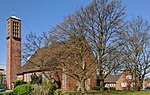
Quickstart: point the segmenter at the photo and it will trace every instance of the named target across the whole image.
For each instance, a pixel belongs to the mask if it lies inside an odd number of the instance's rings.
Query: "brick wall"
[[[7,36],[7,47],[6,60],[7,64],[6,62],[6,75],[7,85],[8,89],[12,89],[12,84],[17,78],[17,73],[21,67],[21,37],[20,39],[21,35],[21,21],[16,19],[10,18],[7,21],[7,32],[6,30]],[[14,38],[13,34],[14,30],[14,27],[13,22],[17,22],[19,26],[18,30],[19,36],[19,38]]]

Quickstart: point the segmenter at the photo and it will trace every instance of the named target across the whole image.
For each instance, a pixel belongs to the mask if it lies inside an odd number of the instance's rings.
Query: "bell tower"
[[[6,59],[6,75],[7,85],[8,89],[12,89],[13,87],[13,82],[17,79],[17,75],[16,75],[19,70],[21,67],[21,19],[15,16],[12,16],[6,20],[6,44],[7,42],[6,46],[7,44]]]

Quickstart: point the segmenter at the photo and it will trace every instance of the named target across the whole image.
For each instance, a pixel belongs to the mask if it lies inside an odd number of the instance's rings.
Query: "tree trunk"
[[[138,81],[140,81],[137,75],[137,72],[138,68],[136,64],[135,67],[135,86],[134,90],[138,91],[139,88]]]
[[[58,81],[56,80],[53,82],[56,83],[58,87],[58,89],[61,89],[62,82],[59,80]]]
[[[99,65],[99,72],[98,79],[99,81],[100,91],[104,91],[104,82],[103,71],[101,65]]]
[[[100,91],[104,91],[104,80],[103,76],[101,76],[99,77],[100,85],[99,83],[100,87]]]
[[[141,80],[139,77],[139,86],[138,91],[140,91],[143,87],[143,80],[145,79],[141,78]]]
[[[82,93],[83,95],[86,91],[85,84],[85,80],[81,80],[80,82],[79,80],[79,91],[83,92]]]

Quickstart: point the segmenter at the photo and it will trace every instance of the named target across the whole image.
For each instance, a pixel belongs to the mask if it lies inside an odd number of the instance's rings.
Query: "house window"
[[[65,72],[63,75],[64,82],[64,86],[67,86],[67,76]]]
[[[109,87],[109,84],[106,84],[105,87]]]
[[[24,81],[27,81],[27,77],[25,73],[24,77]]]
[[[90,79],[89,77],[86,81],[85,85],[86,84],[87,91],[88,90],[90,89]]]
[[[63,67],[63,72],[64,70],[63,76],[63,80],[64,86],[67,86],[67,75],[65,71],[66,71],[66,67]]]
[[[31,77],[32,73],[30,73],[28,77],[29,79],[29,83],[31,81]]]
[[[127,87],[127,83],[125,82],[121,82],[121,87]]]

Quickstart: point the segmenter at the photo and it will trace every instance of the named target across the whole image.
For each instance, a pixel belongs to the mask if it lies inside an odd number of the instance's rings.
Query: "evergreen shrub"
[[[33,90],[31,84],[24,84],[17,86],[13,91],[14,95],[30,95],[31,91]]]

